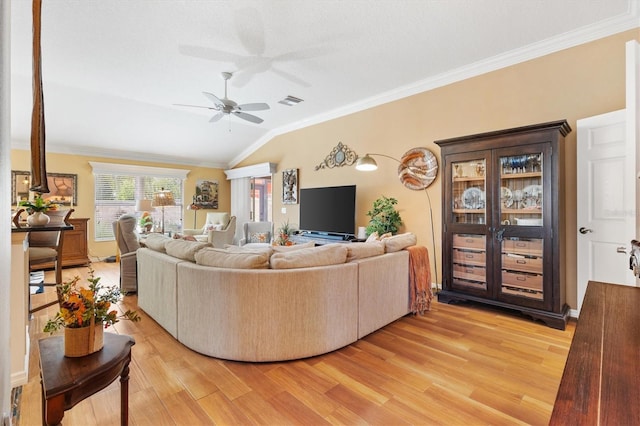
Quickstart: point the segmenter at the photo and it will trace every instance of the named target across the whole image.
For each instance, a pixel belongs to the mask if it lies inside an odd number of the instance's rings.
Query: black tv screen
[[[300,189],[299,199],[300,205],[300,230],[303,231],[321,234],[338,234],[353,235],[355,231],[355,210],[356,188],[354,184],[347,186],[312,188]]]

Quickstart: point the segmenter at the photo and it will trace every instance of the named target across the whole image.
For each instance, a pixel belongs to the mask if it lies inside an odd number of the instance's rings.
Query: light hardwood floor
[[[132,335],[135,339],[130,377],[130,425],[189,425],[212,424],[233,425],[248,424],[273,425],[372,424],[376,425],[431,424],[525,424],[544,425],[548,423],[575,327],[573,320],[565,331],[555,330],[516,315],[484,307],[468,305],[447,305],[434,302],[431,311],[422,316],[407,316],[349,346],[328,354],[297,361],[273,363],[240,363],[206,357],[184,347],[141,311],[143,319],[140,323],[120,322],[109,331]],[[119,386],[117,382],[66,412],[63,421],[64,426],[119,425]],[[29,381],[22,389],[19,425],[41,425],[40,389],[36,338],[47,337],[41,331],[47,318],[55,312],[55,307],[37,314],[30,322],[31,346]],[[94,268],[105,284],[118,285],[118,264],[95,263]],[[86,268],[64,269],[64,278],[86,274]],[[137,309],[137,296],[126,296],[121,307]],[[55,297],[50,293],[32,297],[35,307],[42,298]]]

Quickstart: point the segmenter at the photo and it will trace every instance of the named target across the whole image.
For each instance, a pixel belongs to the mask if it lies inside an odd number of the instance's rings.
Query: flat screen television
[[[299,193],[300,211],[300,231],[321,236],[341,236],[345,237],[354,235],[355,229],[355,211],[356,189],[355,185],[313,188],[301,188]]]

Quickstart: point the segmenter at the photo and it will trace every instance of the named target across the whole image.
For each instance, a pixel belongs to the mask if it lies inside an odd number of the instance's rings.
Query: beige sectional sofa
[[[345,346],[409,313],[409,253],[401,248],[415,244],[415,236],[406,233],[393,242],[331,244],[318,247],[304,247],[295,249],[269,248],[242,250],[234,246],[224,250],[208,247],[206,243],[166,239],[159,235],[138,251],[138,303],[140,308],[153,318],[174,337],[189,348],[206,355],[224,359],[243,361],[278,361],[302,358],[326,353]]]

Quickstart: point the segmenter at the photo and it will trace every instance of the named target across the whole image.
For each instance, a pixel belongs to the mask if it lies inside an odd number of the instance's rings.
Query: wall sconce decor
[[[354,164],[358,158],[358,155],[347,146],[339,142],[333,149],[327,157],[318,165],[315,168],[316,171],[320,169],[346,166]]]

